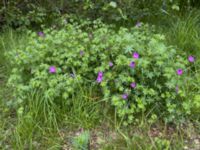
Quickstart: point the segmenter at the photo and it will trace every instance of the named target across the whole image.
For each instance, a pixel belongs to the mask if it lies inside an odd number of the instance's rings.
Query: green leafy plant
[[[13,66],[12,73],[9,80],[9,85],[15,89],[15,93],[16,99],[19,105],[23,103],[27,97],[28,93],[36,89],[42,93],[44,99],[52,99],[51,103],[59,107],[64,108],[71,105],[72,96],[80,93],[77,89],[82,86],[95,86],[97,95],[101,97],[114,106],[117,113],[125,125],[133,122],[137,123],[136,115],[143,115],[151,109],[156,116],[162,116],[168,122],[179,121],[183,118],[191,113],[191,108],[187,106],[185,86],[185,82],[193,62],[189,62],[187,56],[181,56],[177,55],[176,51],[173,47],[164,45],[164,36],[159,34],[155,34],[150,27],[141,23],[131,29],[122,28],[118,31],[115,31],[112,26],[104,25],[98,21],[94,21],[93,28],[89,27],[85,31],[81,30],[88,25],[81,26],[74,24],[69,24],[61,30],[47,29],[37,34],[34,32],[29,32],[28,42],[24,45],[20,45],[8,54],[9,59]],[[191,100],[190,104],[194,103]]]
[[[155,144],[157,149],[160,150],[169,150],[170,148],[170,141],[165,139],[161,139],[157,137],[155,139]]]
[[[90,135],[88,131],[82,131],[84,132],[80,133],[81,134],[73,138],[72,143],[73,146],[75,150],[88,150],[89,149],[89,145]]]
[[[55,20],[59,14],[60,13],[56,11],[49,13],[48,14],[48,10],[47,6],[46,8],[42,6],[38,5],[38,3],[32,2],[26,0],[22,2],[20,1],[4,1],[4,3],[2,5],[0,2],[0,6],[2,6],[0,10],[0,23],[1,21],[3,25],[9,26],[14,28],[29,27],[31,26],[40,27],[44,22],[46,25],[51,23],[53,17]]]

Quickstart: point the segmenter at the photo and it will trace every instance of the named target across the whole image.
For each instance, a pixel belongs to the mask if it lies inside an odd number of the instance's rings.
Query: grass
[[[35,149],[43,147],[43,149],[52,149],[56,145],[57,148],[61,147],[61,143],[62,139],[58,133],[62,130],[67,131],[79,128],[90,129],[94,127],[100,123],[101,117],[99,110],[101,110],[101,103],[96,101],[96,98],[92,96],[94,87],[90,87],[89,90],[85,88],[81,88],[79,94],[74,96],[71,101],[70,105],[64,104],[64,106],[60,107],[51,99],[47,99],[39,92],[32,92],[25,104],[20,108],[18,109],[17,118],[18,121],[15,130],[13,134],[14,138],[12,145],[16,148],[14,149]]]
[[[159,150],[168,149],[173,150],[194,149],[199,149],[200,145],[195,143],[194,139],[198,137],[197,134],[193,133],[196,131],[190,131],[195,129],[193,125],[188,125],[185,129],[184,131],[182,127],[178,128],[176,128],[158,123],[152,125],[146,124],[144,128],[138,127],[136,126],[118,130],[118,131],[111,134],[110,139],[108,138],[107,137],[106,144],[100,147],[104,150],[116,149],[116,150],[120,149],[129,150]],[[192,137],[190,136],[192,133]]]
[[[12,130],[14,126],[15,118],[13,118],[14,113],[12,108],[10,106],[10,90],[6,87],[6,83],[9,72],[9,64],[6,59],[4,53],[5,49],[6,51],[5,45],[5,42],[9,36],[10,35],[12,34],[12,31],[8,31],[3,34],[1,34],[0,39],[0,119],[1,117],[0,124],[0,149],[6,148],[9,149],[11,144],[11,141],[8,139],[10,139],[12,134]],[[8,44],[6,44],[6,45],[10,45]]]
[[[48,140],[57,141],[57,145],[59,148],[61,138],[58,134],[60,130],[70,130],[79,128],[90,129],[96,126],[100,122],[101,116],[99,111],[100,109],[100,102],[95,102],[96,98],[93,98],[91,94],[94,92],[92,92],[93,86],[89,90],[85,88],[81,88],[79,94],[74,96],[71,101],[70,105],[65,105],[59,108],[53,101],[52,99],[47,99],[42,95],[38,92],[33,92],[29,97],[26,104],[24,104],[25,108],[18,108],[18,122],[15,131],[14,135],[15,139],[14,146],[15,144],[16,149],[23,149],[27,147],[30,149],[38,148],[33,146],[32,147],[33,143],[38,143],[43,144],[39,142],[47,143],[48,142],[40,137],[44,137],[43,136],[47,138],[47,135],[54,133],[54,137],[50,138],[48,136]],[[55,145],[54,141],[53,143],[48,144],[44,149],[49,148]],[[52,140],[55,138],[57,140]]]
[[[179,17],[177,17],[170,19],[172,21],[169,21],[169,25],[165,30],[167,42],[170,44],[175,45],[178,47],[180,53],[194,54],[195,55],[199,57],[200,55],[200,40],[199,42],[200,34],[200,15],[199,10],[194,10],[190,12],[178,18]]]
[[[86,128],[91,128],[100,123],[101,119],[102,119],[101,114],[102,105],[100,104],[105,101],[100,99],[97,95],[93,95],[96,93],[95,87],[91,86],[90,87],[84,86],[86,87],[80,87],[80,89],[76,89],[80,92],[79,93],[74,95],[71,101],[72,101],[71,105],[66,107],[71,107],[68,109],[67,110],[65,119],[66,123],[70,124],[74,127],[82,127],[88,129]]]

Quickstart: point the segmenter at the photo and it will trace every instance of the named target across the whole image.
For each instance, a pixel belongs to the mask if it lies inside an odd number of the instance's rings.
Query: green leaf
[[[111,7],[116,8],[117,7],[117,3],[113,1],[112,0],[109,4]]]

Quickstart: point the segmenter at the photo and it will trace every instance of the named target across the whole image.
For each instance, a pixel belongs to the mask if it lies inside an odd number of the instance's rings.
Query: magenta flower
[[[138,27],[142,26],[142,23],[139,21],[138,21],[135,26]]]
[[[56,73],[56,67],[54,66],[50,66],[49,69],[49,73]]]
[[[139,54],[136,52],[133,53],[133,58],[138,59],[139,58]]]
[[[109,62],[109,66],[112,67],[113,65],[113,63],[111,62]]]
[[[133,82],[130,84],[131,88],[135,88],[136,87],[136,83],[134,82]]]
[[[99,71],[101,72],[98,72],[97,82],[100,83],[102,82],[103,78],[103,72]]]
[[[128,97],[128,93],[127,95],[126,93],[122,95],[123,100],[124,99],[127,99]]]
[[[192,56],[189,56],[188,59],[189,62],[194,62],[195,60],[196,59]]]
[[[183,74],[183,70],[182,69],[178,69],[177,72],[178,75],[182,75]]]
[[[101,72],[98,72],[98,76],[103,77],[103,72],[99,71]]]
[[[136,67],[135,66],[135,62],[131,61],[129,66],[132,68]]]
[[[38,31],[38,35],[41,37],[44,37],[44,32],[40,31],[39,33]]]

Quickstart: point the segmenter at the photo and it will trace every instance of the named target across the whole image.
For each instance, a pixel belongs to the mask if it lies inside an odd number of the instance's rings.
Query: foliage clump
[[[97,21],[92,28],[82,30],[82,27],[75,24],[67,24],[66,27],[60,30],[50,29],[46,29],[42,32],[36,33],[30,31],[28,41],[25,45],[20,45],[7,55],[12,63],[13,67],[12,73],[9,80],[9,84],[15,88],[15,95],[19,103],[24,102],[27,97],[28,93],[37,89],[43,94],[45,98],[51,98],[55,104],[61,107],[65,107],[70,106],[70,101],[73,94],[79,94],[78,87],[85,85],[90,86],[92,85],[98,87],[96,93],[107,100],[107,104],[115,107],[119,117],[123,119],[125,125],[130,123],[137,122],[137,116],[146,113],[154,116],[162,116],[168,122],[180,120],[191,113],[193,105],[193,101],[186,101],[187,94],[184,87],[189,78],[186,77],[190,70],[188,69],[194,62],[188,61],[187,57],[177,55],[176,50],[171,46],[167,46],[163,43],[165,38],[163,35],[154,33],[148,25],[140,24],[130,29],[125,28],[121,28],[117,31],[111,26],[105,25]]]

